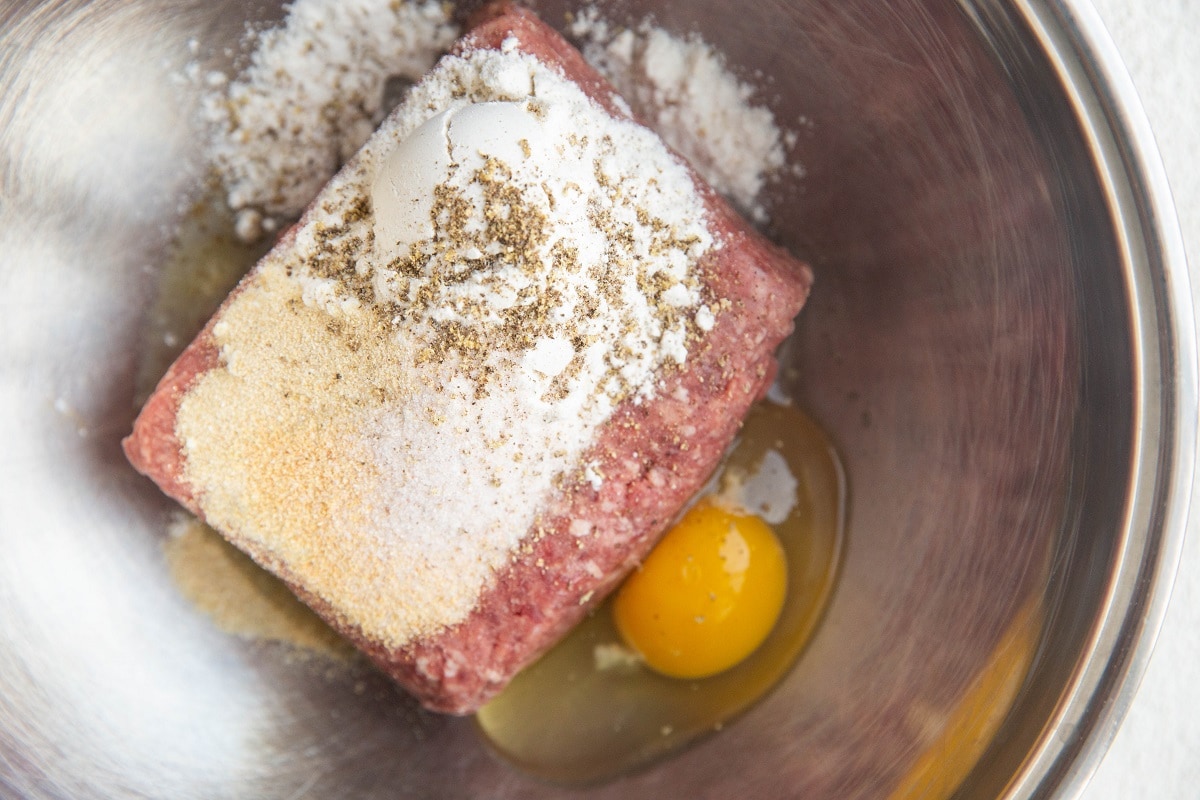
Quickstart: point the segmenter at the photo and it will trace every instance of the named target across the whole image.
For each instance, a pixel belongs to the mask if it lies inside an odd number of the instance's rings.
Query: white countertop
[[[1190,800],[1200,797],[1200,499],[1193,499],[1189,528],[1175,588],[1158,643],[1134,702],[1109,751],[1082,796],[1082,800]],[[1153,129],[1172,188],[1190,262],[1193,301],[1200,310],[1200,0],[1158,0],[1146,3],[1133,0],[1093,0],[1125,61]]]

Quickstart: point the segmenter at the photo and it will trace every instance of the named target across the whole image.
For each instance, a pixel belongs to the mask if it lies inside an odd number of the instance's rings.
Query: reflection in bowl
[[[958,789],[962,797],[1049,795],[1085,776],[1126,696],[1127,677],[1163,608],[1162,571],[1177,555],[1194,438],[1195,363],[1186,280],[1159,173],[1143,154],[1139,120],[1113,98],[1126,92],[1090,12],[1064,4],[941,0],[647,3],[630,0],[606,12],[632,23],[652,10],[659,25],[714,42],[743,76],[756,77],[777,119],[795,127],[804,176],[771,185],[771,234],[814,264],[818,285],[784,356],[784,387],[828,429],[845,460],[851,497],[843,567],[823,622],[790,676],[744,716],[677,757],[604,785],[569,791],[584,795],[889,797]],[[279,9],[155,1],[9,5],[3,10],[0,121],[5,157],[0,229],[4,307],[0,356],[6,467],[0,511],[0,651],[0,788],[31,796],[424,796],[555,797],[567,792],[511,770],[482,747],[469,721],[429,716],[369,670],[296,664],[279,646],[226,636],[177,593],[160,547],[173,509],[121,460],[117,442],[128,430],[165,252],[189,192],[200,182],[194,87],[171,81],[195,37],[213,68],[237,61],[246,12],[278,18]],[[537,8],[558,24],[566,7],[547,0]]]

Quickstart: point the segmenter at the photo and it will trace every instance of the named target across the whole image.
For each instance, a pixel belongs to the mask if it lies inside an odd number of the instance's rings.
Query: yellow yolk
[[[737,514],[707,502],[694,507],[669,531],[618,593],[613,608],[615,624],[625,642],[642,656],[649,667],[668,676],[693,679],[717,674],[743,661],[766,639],[780,615],[786,594],[787,572],[785,553],[771,528],[757,516]]]

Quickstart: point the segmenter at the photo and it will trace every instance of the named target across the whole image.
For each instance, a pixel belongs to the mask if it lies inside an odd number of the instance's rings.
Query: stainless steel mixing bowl
[[[805,176],[773,187],[774,235],[814,263],[819,283],[785,356],[787,381],[841,446],[852,494],[847,549],[835,597],[814,640],[786,681],[740,720],[674,759],[605,785],[571,790],[539,783],[504,765],[480,744],[469,720],[429,716],[372,672],[327,674],[319,661],[297,662],[284,649],[225,635],[179,596],[160,550],[171,505],[126,466],[117,447],[135,412],[135,370],[148,344],[145,317],[184,196],[200,180],[194,88],[171,77],[193,54],[215,66],[238,56],[245,17],[278,19],[278,8],[229,2],[5,2],[0,13],[0,429],[0,795],[38,797],[815,797],[938,796],[958,788],[960,798],[1068,796],[1086,780],[1124,711],[1162,614],[1181,541],[1196,447],[1195,337],[1182,251],[1163,177],[1130,87],[1092,10],[1067,0],[844,0],[621,2],[612,13],[637,18],[653,6],[662,25],[715,41],[745,76],[759,75],[778,118],[795,126]],[[561,22],[563,7],[545,0],[546,17]]]

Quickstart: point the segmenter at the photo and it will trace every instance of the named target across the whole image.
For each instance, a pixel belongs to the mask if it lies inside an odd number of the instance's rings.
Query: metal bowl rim
[[[1099,170],[1112,173],[1104,188],[1123,249],[1123,264],[1132,294],[1129,311],[1134,327],[1134,443],[1124,523],[1118,554],[1096,622],[1070,682],[1039,739],[1007,786],[1006,798],[1045,796],[1078,797],[1098,768],[1134,700],[1162,626],[1181,557],[1188,520],[1197,449],[1197,336],[1185,248],[1167,177],[1146,113],[1113,40],[1089,0],[1016,0],[1015,7],[1055,65],[1062,88],[1075,107],[1082,130],[1091,141]],[[1150,516],[1148,527],[1138,514],[1139,510]]]

